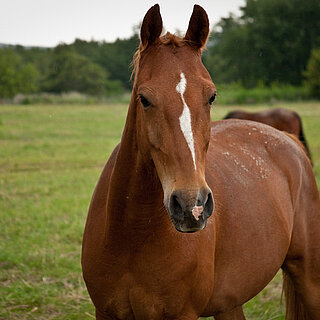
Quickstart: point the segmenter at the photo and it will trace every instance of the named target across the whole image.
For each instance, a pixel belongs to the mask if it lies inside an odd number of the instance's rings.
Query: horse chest
[[[186,294],[187,290],[184,290],[185,293],[181,292],[181,288],[185,285],[180,281],[176,288],[165,281],[164,280],[161,286],[156,280],[152,281],[148,279],[143,280],[131,273],[126,273],[119,278],[115,283],[112,289],[107,290],[106,295],[105,313],[117,319],[156,319],[173,318],[178,314],[180,314],[187,298]]]
[[[111,315],[116,319],[173,319],[184,313],[191,306],[195,304],[203,308],[209,298],[212,289],[208,282],[208,273],[200,274],[198,268],[202,268],[201,262],[193,259],[172,259],[170,255],[175,256],[172,251],[167,250],[160,258],[154,256],[147,258],[145,254],[137,255],[135,259],[123,259],[114,261],[112,268],[108,268],[108,279],[104,286],[104,310],[107,315]]]

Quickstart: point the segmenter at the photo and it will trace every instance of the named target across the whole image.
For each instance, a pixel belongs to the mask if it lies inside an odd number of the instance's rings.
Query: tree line
[[[131,85],[129,81],[129,66],[132,56],[138,45],[139,41],[139,35],[135,34],[128,39],[119,39],[112,43],[93,41],[86,41],[77,39],[71,44],[60,44],[53,48],[26,48],[22,46],[1,47],[0,52],[0,97],[5,98],[11,97],[18,93],[46,92],[53,93],[71,92],[75,91],[91,95],[95,95],[99,96],[121,94],[124,90],[129,90]]]
[[[278,84],[289,84],[300,86],[305,82],[310,86],[313,95],[320,95],[320,0],[247,0],[239,17],[232,15],[222,19],[213,27],[210,38],[203,56],[203,60],[215,83],[219,84],[238,83],[247,88],[255,87],[262,83],[267,86]],[[139,36],[136,31],[129,39],[119,39],[111,43],[76,39],[72,44],[60,44],[54,48],[27,48],[20,46],[0,47],[0,98],[9,98],[18,93],[48,92],[57,93],[76,91],[90,95],[107,96],[118,94],[131,89],[130,75],[131,71],[129,67],[132,57],[139,44]]]

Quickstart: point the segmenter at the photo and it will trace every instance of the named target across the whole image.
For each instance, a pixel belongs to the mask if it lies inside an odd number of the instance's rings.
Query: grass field
[[[0,106],[0,319],[93,319],[94,310],[87,293],[81,276],[80,257],[82,235],[90,199],[98,177],[111,151],[120,139],[127,109],[125,105],[55,106]],[[318,185],[320,184],[320,103],[310,103],[282,104],[245,107],[240,108],[254,111],[274,107],[285,107],[295,110],[302,116],[305,134],[312,152]],[[248,320],[283,319],[283,311],[279,304],[281,289],[281,276],[279,273],[272,283],[258,296],[245,305],[245,310]],[[225,107],[218,105],[213,110],[215,120],[220,119],[229,111],[234,110],[236,106]]]

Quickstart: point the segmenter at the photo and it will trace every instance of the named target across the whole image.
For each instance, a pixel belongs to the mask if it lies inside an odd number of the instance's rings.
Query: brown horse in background
[[[230,111],[223,119],[238,119],[249,120],[264,123],[273,127],[279,130],[284,131],[297,136],[304,147],[307,155],[312,162],[311,153],[304,135],[301,117],[300,118],[299,114],[293,111],[281,108],[274,109],[258,112],[253,113],[240,110]]]
[[[303,151],[290,137],[269,126],[249,121],[226,121],[210,122],[210,107],[216,95],[216,88],[201,61],[201,50],[205,45],[210,30],[206,12],[199,6],[195,6],[184,39],[168,34],[161,37],[162,23],[158,5],[154,5],[147,13],[142,23],[140,47],[135,60],[135,80],[126,122],[121,142],[114,150],[101,175],[91,201],[83,240],[82,261],[83,274],[91,298],[95,306],[97,319],[165,319],[194,320],[201,316],[214,316],[216,320],[245,319],[241,306],[263,289],[281,268],[285,271],[284,285],[287,296],[287,319],[320,320],[320,205],[319,194],[310,162]]]

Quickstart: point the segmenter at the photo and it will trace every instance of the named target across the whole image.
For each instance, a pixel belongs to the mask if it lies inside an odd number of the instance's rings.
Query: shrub
[[[218,92],[217,103],[224,104],[253,104],[265,102],[269,103],[273,103],[277,101],[293,101],[306,100],[310,98],[310,96],[307,87],[299,87],[291,85],[281,85],[274,83],[269,87],[265,86],[260,82],[257,87],[248,89],[243,87],[240,83],[232,83],[234,84],[229,84],[218,86],[217,90]]]

